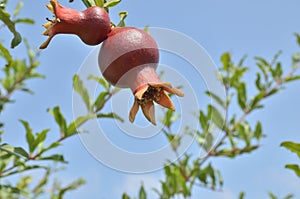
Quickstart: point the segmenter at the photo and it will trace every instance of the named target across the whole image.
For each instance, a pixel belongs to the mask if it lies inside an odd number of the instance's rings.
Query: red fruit
[[[181,91],[174,87],[169,83],[162,82],[156,72],[159,59],[159,53],[157,45],[153,38],[149,34],[142,30],[131,27],[116,27],[112,29],[107,38],[103,43],[99,53],[98,62],[102,73],[106,80],[117,87],[127,87],[131,89],[135,97],[134,104],[130,112],[129,119],[132,123],[134,120],[140,105],[145,116],[151,123],[155,124],[154,104],[153,101],[167,108],[174,110],[176,110],[169,96],[165,91],[180,96],[184,95]]]
[[[53,37],[57,34],[74,34],[78,36],[85,44],[90,45],[95,45],[99,44],[106,39],[107,35],[111,29],[110,23],[110,19],[108,14],[103,8],[95,6],[87,8],[87,9],[81,12],[63,6],[58,3],[57,0],[50,0],[50,4],[47,5],[48,9],[52,11],[55,15],[55,19],[48,22],[43,25],[47,30],[42,34],[49,36],[48,40],[39,47],[42,49],[46,48]]]

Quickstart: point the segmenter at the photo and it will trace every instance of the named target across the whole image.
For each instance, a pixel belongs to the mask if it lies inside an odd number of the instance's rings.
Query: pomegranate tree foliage
[[[216,94],[210,91],[204,92],[219,104],[218,108],[209,104],[205,110],[199,110],[198,116],[200,129],[192,129],[186,128],[184,134],[179,135],[172,132],[174,123],[180,116],[171,110],[165,111],[165,116],[161,121],[164,125],[162,132],[170,143],[175,154],[177,155],[183,136],[193,136],[199,148],[206,150],[208,154],[205,158],[200,158],[190,153],[186,153],[175,161],[165,165],[164,170],[164,178],[160,182],[161,188],[156,190],[157,198],[166,199],[179,197],[190,198],[194,189],[199,188],[206,188],[214,190],[221,190],[223,185],[223,179],[219,170],[215,168],[212,159],[219,157],[226,157],[233,158],[246,153],[250,153],[260,147],[260,141],[264,138],[263,125],[259,120],[253,125],[247,121],[247,116],[251,113],[264,108],[264,99],[277,95],[288,82],[299,80],[300,76],[297,70],[300,66],[300,53],[292,54],[292,65],[289,71],[283,71],[283,64],[279,60],[280,52],[271,60],[266,60],[261,57],[255,57],[257,72],[254,82],[256,92],[249,92],[249,83],[243,81],[249,68],[244,65],[244,57],[236,64],[229,53],[224,53],[221,57],[221,66],[219,70],[219,78],[223,81],[227,96],[225,101]],[[74,90],[80,95],[86,107],[88,114],[77,118],[73,121],[67,122],[59,107],[55,107],[48,110],[59,128],[56,140],[48,140],[47,135],[51,130],[47,128],[39,132],[33,132],[28,121],[24,119],[19,121],[24,127],[24,138],[27,143],[27,147],[20,147],[2,140],[4,123],[0,123],[0,194],[1,198],[46,198],[61,199],[67,191],[74,190],[86,182],[82,178],[67,185],[63,185],[57,180],[49,180],[50,175],[60,170],[48,165],[55,162],[66,165],[67,161],[63,155],[52,152],[65,140],[80,132],[80,126],[90,119],[99,118],[111,118],[124,120],[114,113],[106,113],[102,110],[105,105],[118,90],[110,85],[102,78],[89,75],[89,79],[97,81],[103,87],[96,100],[92,99],[79,76],[75,75],[73,79]],[[8,0],[0,1],[0,31],[12,35],[10,47],[5,46],[0,37],[0,56],[5,64],[1,67],[2,71],[0,82],[0,113],[5,115],[5,106],[14,104],[13,94],[18,91],[33,93],[26,85],[27,81],[33,78],[41,78],[45,76],[36,72],[38,65],[39,52],[30,46],[17,30],[18,23],[34,24],[34,20],[26,18],[17,18],[23,4],[19,1],[13,11],[9,12],[6,8]],[[108,9],[118,4],[122,0],[82,0],[87,7],[97,5]],[[30,170],[42,170],[45,174],[38,180],[34,180],[30,173],[19,178],[18,182],[11,182],[10,177]],[[300,144],[292,141],[285,141],[280,145],[300,157]],[[215,138],[209,127],[212,123],[223,132],[223,136],[216,146],[212,148],[213,141]],[[16,47],[23,48],[28,56],[13,58],[9,49]],[[296,164],[287,164],[286,168],[291,170],[300,178],[300,166]],[[147,194],[142,184],[135,199],[147,199]],[[126,11],[119,13],[120,21],[116,26],[125,26]],[[241,112],[232,113],[229,107],[238,106]],[[224,118],[220,112],[220,108],[229,114]],[[299,47],[300,45],[300,34],[295,34]],[[133,198],[124,193],[121,199],[128,199]],[[237,198],[243,199],[246,193],[242,192]],[[274,194],[268,193],[271,199],[277,198]],[[289,194],[284,199],[293,198],[293,194]]]

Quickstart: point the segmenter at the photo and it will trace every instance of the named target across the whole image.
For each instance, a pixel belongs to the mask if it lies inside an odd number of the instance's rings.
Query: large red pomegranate
[[[117,87],[126,88],[130,88],[134,95],[135,99],[129,115],[129,119],[132,123],[140,106],[146,118],[153,124],[156,124],[155,120],[154,101],[164,107],[175,110],[173,103],[166,92],[180,96],[183,96],[183,92],[166,82],[162,82],[156,72],[159,60],[159,52],[157,44],[149,34],[142,30],[131,27],[115,27],[111,26],[109,15],[103,8],[95,6],[88,8],[81,12],[62,6],[55,0],[51,0],[47,6],[55,15],[55,19],[43,25],[47,29],[43,34],[49,36],[48,40],[39,47],[42,49],[46,48],[53,37],[58,34],[74,34],[80,37],[83,42],[88,45],[96,45],[103,42],[99,53],[98,62],[102,73],[105,79],[113,85]]]
[[[107,38],[102,44],[99,54],[98,62],[103,76],[112,84],[118,87],[127,87],[131,89],[135,97],[134,103],[129,115],[129,120],[133,122],[140,105],[145,116],[151,123],[155,124],[155,114],[153,101],[167,108],[174,110],[176,110],[169,96],[165,91],[179,96],[183,96],[182,92],[176,88],[172,87],[170,83],[166,83],[161,81],[155,70],[157,67],[159,59],[159,53],[157,44],[149,34],[142,30],[131,27],[116,27],[112,29]]]

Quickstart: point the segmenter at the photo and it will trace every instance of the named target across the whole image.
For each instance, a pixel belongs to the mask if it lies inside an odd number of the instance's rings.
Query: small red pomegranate
[[[131,89],[135,97],[134,103],[129,115],[129,120],[133,122],[140,105],[146,118],[153,124],[155,124],[155,114],[153,101],[169,109],[176,110],[169,96],[165,91],[179,96],[183,96],[182,92],[176,88],[172,87],[171,83],[162,82],[156,72],[159,59],[159,53],[157,45],[153,38],[149,34],[142,30],[131,27],[116,27],[112,29],[107,38],[102,44],[99,54],[98,62],[104,78],[112,84],[118,87],[126,87]]]
[[[49,36],[48,40],[41,45],[39,49],[43,49],[47,47],[53,37],[57,34],[74,34],[78,36],[85,44],[90,45],[95,45],[99,44],[106,39],[107,35],[111,30],[110,23],[110,19],[108,14],[103,8],[96,6],[92,6],[81,12],[70,8],[67,8],[61,5],[55,0],[50,0],[50,4],[47,5],[47,8],[54,13],[55,19],[51,20],[43,25],[47,30],[42,34]]]
[[[111,26],[109,15],[103,8],[95,6],[88,8],[82,12],[61,6],[56,0],[51,0],[47,6],[55,15],[55,19],[43,25],[47,29],[43,34],[50,37],[39,47],[43,49],[47,47],[53,37],[58,34],[74,34],[80,37],[83,42],[88,45],[96,45],[103,42],[99,54],[98,62],[102,73],[105,79],[113,85],[117,87],[126,88],[130,88],[135,96],[134,103],[129,115],[129,120],[133,122],[140,106],[145,116],[151,123],[155,125],[155,114],[153,101],[169,109],[175,110],[173,103],[166,92],[180,96],[185,95],[180,90],[172,86],[170,83],[162,82],[156,72],[159,60],[159,53],[157,44],[149,34],[142,30],[131,27],[115,27]]]

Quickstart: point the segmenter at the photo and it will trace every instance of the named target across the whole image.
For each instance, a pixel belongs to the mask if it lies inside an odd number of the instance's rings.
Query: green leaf
[[[25,127],[26,133],[26,139],[28,146],[30,154],[31,152],[32,154],[35,148],[34,144],[35,142],[35,138],[33,132],[32,134],[32,129],[30,127],[28,122],[23,120],[20,120],[20,121],[23,125]]]
[[[286,167],[285,168],[289,169],[294,171],[297,176],[300,177],[300,166],[296,164],[288,164],[284,166]]]
[[[165,117],[163,119],[163,123],[166,127],[170,127],[179,117],[179,114],[170,109],[168,109],[165,114]]]
[[[95,6],[95,4],[94,0],[82,0],[82,1],[85,5],[87,7]]]
[[[13,16],[14,18],[18,15],[19,15],[20,12],[22,7],[23,7],[24,3],[23,5],[23,2],[19,1],[21,2],[18,2],[13,12]]]
[[[57,106],[58,107],[54,107],[53,110],[48,110],[54,117],[57,124],[58,124],[60,131],[60,136],[65,135],[67,128],[67,124],[65,119],[61,112],[59,107]]]
[[[0,149],[4,151],[9,154],[22,158],[26,159],[30,156],[29,155],[24,149],[20,147],[16,147],[6,144],[2,144],[1,146],[0,144]]]
[[[282,142],[280,146],[284,147],[292,152],[297,154],[300,159],[300,143],[291,142],[289,141],[285,141],[287,142]]]
[[[238,103],[241,109],[244,110],[247,108],[247,99],[246,88],[246,84],[244,82],[240,82],[242,83],[238,84],[237,89],[236,87],[237,91]]]
[[[44,129],[46,130],[41,131],[43,132],[37,133],[34,144],[34,149],[36,149],[36,147],[40,144],[41,144],[45,141],[47,134],[50,130],[51,129]]]
[[[254,109],[255,109],[260,106],[257,104],[265,97],[265,93],[266,92],[262,91],[260,92],[255,96],[253,97],[255,98],[251,99],[250,105],[249,105],[251,110]]]
[[[60,144],[59,142],[54,142],[47,147],[42,149],[40,153],[41,154],[49,150],[57,147],[61,145]]]
[[[142,185],[139,191],[139,199],[147,199],[147,196],[144,188],[143,185]]]
[[[299,80],[300,79],[300,75],[296,76],[290,76],[286,78],[284,78],[285,83],[286,82],[290,82],[292,81]]]
[[[271,199],[278,199],[273,193],[269,192],[268,194]]]
[[[260,140],[263,136],[262,130],[262,126],[260,121],[258,121],[256,125],[256,127],[254,133],[254,137],[258,140]]]
[[[113,118],[119,120],[120,122],[124,122],[124,121],[121,117],[114,113],[109,113],[103,114],[105,113],[99,113],[98,115],[97,113],[97,118]]]
[[[117,26],[119,27],[123,27],[126,26],[125,18],[128,16],[128,12],[126,11],[122,11],[118,13],[120,18],[120,20]],[[147,32],[146,29],[145,31]]]
[[[39,157],[38,160],[49,160],[57,162],[65,163],[69,163],[65,161],[63,155],[59,154],[54,154],[54,155],[43,157]]]
[[[0,55],[2,55],[6,60],[8,64],[9,65],[12,61],[12,57],[8,49],[6,48],[0,43]]]
[[[201,127],[204,131],[208,131],[209,126],[208,123],[207,118],[203,111],[200,110],[199,122],[200,122]]]
[[[260,73],[255,74],[257,75],[257,77],[255,83],[258,90],[260,91],[264,89],[263,84],[261,82],[261,77]]]
[[[101,92],[98,96],[96,100],[93,105],[97,111],[101,110],[103,108],[105,100],[105,97],[109,95],[109,92],[105,91],[103,92]]]
[[[110,89],[110,85],[104,78],[100,78],[92,75],[90,75],[89,74],[88,79],[92,79],[96,81],[101,85],[108,91]]]
[[[13,22],[18,23],[30,24],[31,25],[35,23],[34,20],[33,20],[29,18],[21,18],[17,19]]]
[[[84,86],[82,81],[78,75],[74,75],[73,78],[73,87],[74,89],[81,97],[86,106],[87,110],[90,111],[92,110],[91,101],[89,94],[87,90]]]
[[[66,192],[68,191],[77,189],[78,187],[84,184],[85,184],[85,180],[81,178],[79,179],[78,180],[73,182],[60,190],[58,194],[58,199],[62,199],[65,197],[63,197]]]
[[[124,194],[123,192],[122,199],[130,199],[130,198],[125,192]]]
[[[96,6],[103,7],[105,2],[103,1],[105,0],[94,0]]]
[[[295,35],[297,40],[297,43],[300,47],[300,34],[296,33],[293,34]]]
[[[68,137],[73,135],[77,133],[77,128],[79,127],[88,120],[96,117],[95,116],[94,114],[89,114],[86,116],[81,116],[77,118],[71,123],[69,125],[66,132],[66,136]]]
[[[211,97],[220,105],[225,109],[226,107],[226,103],[217,95],[209,91],[206,91],[205,94],[206,94],[210,97]]]
[[[245,197],[245,192],[241,192],[239,195],[239,199],[244,199]]]
[[[223,117],[218,110],[218,109],[211,105],[208,105],[208,111],[211,115],[211,118],[214,123],[218,128],[223,129],[225,124],[225,121]]]
[[[294,195],[293,194],[289,194],[282,199],[290,199],[294,197]]]
[[[103,7],[106,8],[114,7],[115,6],[121,2],[121,0],[111,0],[109,1],[105,3],[104,3]]]
[[[223,68],[225,71],[229,71],[228,70],[231,64],[231,57],[230,53],[224,53],[224,55],[223,53],[221,57],[221,61],[223,64]]]
[[[20,44],[22,40],[22,38],[20,34],[20,33],[17,32],[15,27],[15,23],[14,22],[10,20],[10,14],[6,11],[4,9],[0,9],[0,20],[3,21],[3,22],[8,28],[14,36],[11,42],[11,48],[13,48]]]

